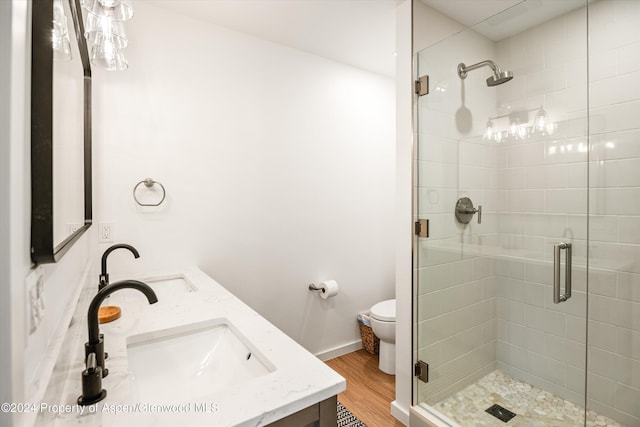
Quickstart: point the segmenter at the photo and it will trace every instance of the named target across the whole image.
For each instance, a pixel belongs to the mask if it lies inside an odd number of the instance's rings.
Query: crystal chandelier
[[[70,61],[72,59],[71,46],[69,36],[67,16],[66,17],[62,0],[53,0],[53,18],[52,39],[53,51],[56,58],[66,61]]]
[[[85,37],[90,47],[90,59],[92,64],[110,71],[120,71],[127,69],[128,63],[124,51],[128,43],[124,25],[124,22],[132,18],[133,10],[131,0],[80,0],[86,14]]]

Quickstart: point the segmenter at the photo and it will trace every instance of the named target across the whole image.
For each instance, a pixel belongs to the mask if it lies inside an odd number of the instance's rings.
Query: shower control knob
[[[464,224],[468,224],[471,220],[474,214],[478,213],[478,224],[481,224],[482,212],[482,207],[480,204],[477,209],[474,208],[473,203],[470,198],[466,197],[462,197],[457,201],[455,209],[455,214],[456,218],[460,223]]]

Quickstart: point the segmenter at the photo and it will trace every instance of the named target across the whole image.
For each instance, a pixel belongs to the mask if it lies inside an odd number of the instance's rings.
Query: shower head
[[[467,76],[468,72],[484,66],[487,66],[491,68],[493,72],[493,75],[486,79],[486,82],[489,87],[496,86],[507,82],[513,78],[513,73],[510,71],[504,71],[497,66],[492,60],[486,60],[469,66],[467,66],[463,63],[459,64],[457,69],[459,77],[464,80]]]
[[[486,82],[489,87],[496,86],[505,83],[509,81],[513,78],[513,73],[510,71],[504,71],[500,70],[498,73],[494,73],[494,75],[486,79]]]

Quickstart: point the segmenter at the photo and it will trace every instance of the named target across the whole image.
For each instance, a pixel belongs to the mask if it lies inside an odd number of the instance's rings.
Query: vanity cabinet
[[[288,416],[268,425],[270,427],[335,427],[337,424],[337,396],[333,396]]]

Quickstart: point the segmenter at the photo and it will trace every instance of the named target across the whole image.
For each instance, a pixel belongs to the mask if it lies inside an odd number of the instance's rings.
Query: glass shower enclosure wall
[[[414,219],[429,219],[429,237],[414,237],[415,336],[414,353],[429,381],[415,380],[414,401],[454,426],[492,425],[514,414],[522,425],[640,425],[640,82],[640,2],[633,0],[526,0],[473,26],[454,33],[416,54],[416,77],[429,76],[429,94],[416,97]]]

